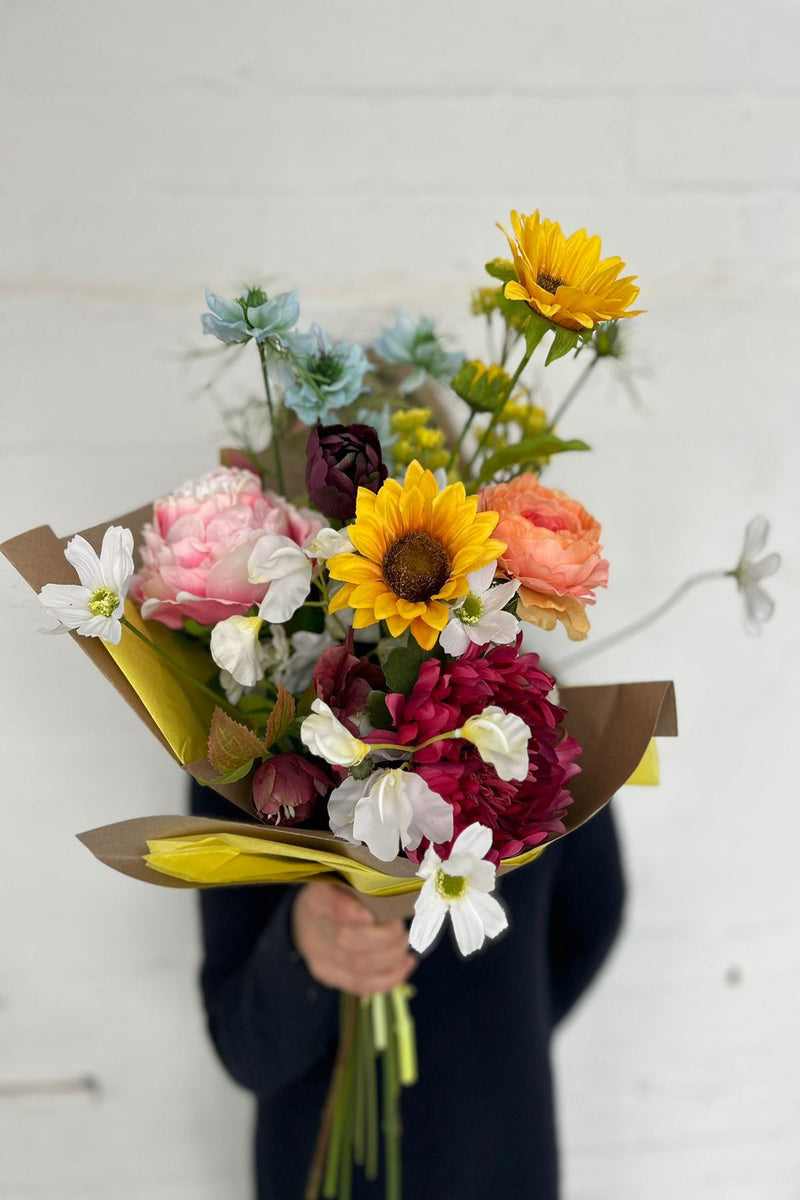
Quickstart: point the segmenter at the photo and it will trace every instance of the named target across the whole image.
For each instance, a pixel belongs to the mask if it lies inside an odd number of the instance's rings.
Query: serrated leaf
[[[212,779],[197,777],[197,782],[204,786],[213,787],[218,784],[223,784],[234,783],[245,777],[253,767],[254,759],[251,758],[237,767],[225,772],[220,772]]]
[[[259,738],[248,728],[217,708],[214,712],[208,738],[208,759],[215,769],[225,775],[240,768],[246,761],[252,764],[253,759],[264,755],[264,748]]]
[[[517,280],[517,273],[512,260],[504,259],[499,257],[489,261],[485,265],[485,269],[491,277],[499,280],[504,283]]]
[[[269,748],[284,737],[295,719],[296,711],[296,706],[294,698],[281,684],[273,710],[268,721],[264,738],[264,747]]]
[[[579,338],[579,331],[567,329],[563,327],[557,327],[555,336],[548,352],[545,362],[545,366],[569,353],[577,345]]]
[[[544,434],[501,449],[485,462],[482,468],[479,479],[481,483],[489,481],[497,472],[522,464],[528,463],[560,453],[570,451],[587,451],[592,448],[580,439],[563,440],[552,434]]]
[[[416,683],[421,665],[430,655],[414,641],[410,641],[406,647],[399,647],[390,653],[384,666],[384,675],[388,686],[392,692],[398,692],[408,695]]]
[[[374,728],[388,730],[395,727],[387,707],[385,693],[375,690],[368,695],[366,706],[367,717]]]

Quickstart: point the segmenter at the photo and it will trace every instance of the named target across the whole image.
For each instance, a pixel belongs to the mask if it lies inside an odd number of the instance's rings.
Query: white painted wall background
[[[565,459],[550,474],[603,519],[613,585],[594,610],[598,635],[643,611],[692,569],[734,565],[746,519],[764,509],[787,561],[774,586],[779,612],[760,641],[745,638],[734,590],[720,584],[695,595],[654,633],[585,666],[581,679],[675,677],[680,697],[681,741],[663,747],[664,783],[658,792],[629,789],[619,800],[631,886],[627,934],[596,992],[563,1033],[557,1048],[567,1200],[787,1200],[800,1196],[797,883],[798,810],[794,740],[798,711],[794,465],[799,424],[795,326],[800,316],[799,7],[794,3],[477,3],[191,3],[180,0],[6,0],[0,5],[2,410],[0,538],[45,521],[63,534],[129,508],[212,465],[220,417],[209,400],[188,398],[204,371],[180,366],[181,354],[197,344],[204,285],[226,292],[257,276],[300,288],[304,313],[343,333],[373,334],[398,307],[435,313],[461,344],[482,351],[480,329],[465,313],[484,260],[504,249],[492,223],[514,204],[597,230],[640,276],[647,313],[632,329],[645,406],[638,412],[600,371],[565,429],[592,442],[594,455]],[[130,816],[178,810],[183,798],[179,772],[70,643],[37,637],[42,620],[32,593],[2,562],[2,943],[0,969],[0,1194],[9,1200],[215,1200],[248,1196],[250,1100],[227,1082],[206,1041],[194,981],[198,955],[194,897],[147,888],[98,867],[72,837],[76,830]],[[89,1075],[100,1079],[101,1095],[14,1095],[15,1088]],[[574,369],[565,361],[547,371],[547,392],[557,400]]]

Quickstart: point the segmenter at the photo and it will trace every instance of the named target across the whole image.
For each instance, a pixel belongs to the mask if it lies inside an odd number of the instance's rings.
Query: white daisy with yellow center
[[[422,954],[434,941],[449,914],[459,951],[466,956],[480,949],[486,939],[495,937],[507,927],[507,916],[500,902],[490,894],[495,888],[496,866],[485,858],[492,845],[491,829],[475,822],[462,831],[455,840],[448,858],[442,860],[432,845],[428,848],[417,872],[424,882],[415,905],[415,913],[409,932],[409,945]]]
[[[48,614],[60,622],[55,632],[75,631],[82,636],[95,637],[112,644],[120,644],[125,599],[134,569],[132,532],[122,527],[112,526],[105,531],[99,556],[82,535],[73,536],[65,550],[65,557],[78,573],[81,585],[63,584],[46,584],[39,593],[39,598]]]

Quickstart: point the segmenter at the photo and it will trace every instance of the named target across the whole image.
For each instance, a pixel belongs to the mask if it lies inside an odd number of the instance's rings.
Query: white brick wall
[[[593,622],[601,635],[656,602],[685,572],[735,562],[745,521],[760,508],[771,515],[786,569],[774,583],[779,613],[760,642],[744,638],[735,597],[722,583],[694,596],[655,632],[585,666],[580,679],[675,677],[680,695],[681,741],[664,747],[664,784],[658,792],[628,791],[619,802],[632,886],[628,933],[596,992],[558,1042],[566,1200],[788,1200],[798,1195],[797,902],[797,791],[791,740],[799,698],[792,599],[798,585],[794,476],[798,391],[793,329],[800,314],[798,159],[800,12],[796,3],[575,3],[569,6],[405,3],[210,4],[208,0],[6,0],[0,6],[0,353],[3,366],[0,539],[41,521],[64,533],[129,508],[209,466],[220,438],[219,414],[207,397],[190,398],[205,369],[180,362],[198,338],[203,286],[225,291],[255,276],[300,287],[304,313],[341,332],[372,334],[397,307],[434,312],[465,346],[481,351],[480,331],[466,315],[469,289],[504,243],[492,224],[514,204],[597,230],[640,276],[647,313],[630,332],[644,406],[635,410],[612,379],[596,377],[567,424],[596,451],[564,460],[550,475],[602,517],[613,575]],[[0,995],[0,1195],[9,1199],[213,1200],[248,1196],[248,1100],[225,1081],[205,1040],[193,978],[197,957],[194,898],[145,888],[98,868],[71,836],[79,829],[182,804],[179,774],[68,642],[36,637],[43,620],[26,587],[0,562],[4,619],[2,737],[4,855]],[[101,1094],[19,1094],[19,1088],[89,1075],[99,1078]],[[552,401],[568,386],[573,364],[562,361],[542,381]],[[256,381],[252,362],[231,375],[229,396],[240,398]]]

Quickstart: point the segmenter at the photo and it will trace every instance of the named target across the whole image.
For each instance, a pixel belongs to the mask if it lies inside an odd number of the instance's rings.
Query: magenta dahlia
[[[567,737],[562,723],[565,711],[546,699],[555,682],[539,665],[538,654],[518,654],[518,643],[486,649],[472,645],[462,658],[446,664],[433,657],[422,664],[417,682],[408,697],[396,693],[387,697],[387,706],[395,722],[398,744],[411,745],[453,730],[491,704],[522,718],[530,730],[528,778],[521,782],[501,780],[493,767],[482,760],[475,747],[460,739],[437,742],[414,755],[415,768],[429,786],[454,806],[454,836],[474,821],[488,826],[494,834],[490,858],[495,861],[516,855],[546,840],[549,835],[565,832],[562,817],[571,800],[566,784],[580,769],[575,761],[581,751],[577,740]],[[424,843],[412,857],[417,858],[426,848]]]

